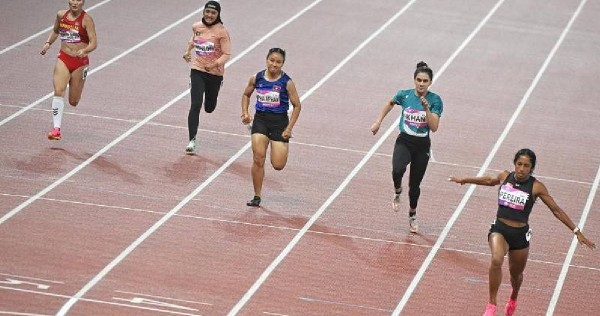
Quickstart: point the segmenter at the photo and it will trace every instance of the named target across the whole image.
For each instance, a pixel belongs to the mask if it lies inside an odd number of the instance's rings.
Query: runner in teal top
[[[399,127],[400,131],[395,143],[392,161],[392,176],[395,192],[392,205],[395,212],[400,209],[400,198],[402,190],[402,179],[408,165],[410,162],[409,193],[409,224],[411,233],[416,233],[418,228],[416,221],[416,210],[420,193],[420,184],[425,174],[429,159],[431,142],[428,133],[437,131],[443,110],[443,103],[440,97],[435,93],[428,91],[433,79],[433,72],[425,62],[419,62],[414,73],[415,89],[400,90],[384,105],[379,116],[371,128],[373,135],[377,133],[384,118],[396,105],[400,105],[402,110]]]

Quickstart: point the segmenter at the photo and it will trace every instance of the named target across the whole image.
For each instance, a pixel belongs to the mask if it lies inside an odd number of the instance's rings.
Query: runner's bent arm
[[[248,124],[251,122],[251,118],[249,112],[248,113],[249,109],[250,98],[255,88],[255,76],[251,76],[246,87],[245,88],[243,93],[241,102],[242,112],[241,117],[243,125],[244,124]]]

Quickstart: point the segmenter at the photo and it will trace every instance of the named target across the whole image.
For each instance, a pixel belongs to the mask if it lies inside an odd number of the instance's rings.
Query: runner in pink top
[[[64,108],[64,93],[69,84],[69,103],[75,107],[80,101],[87,73],[89,63],[88,54],[96,49],[97,45],[95,27],[92,17],[83,10],[84,0],[68,0],[69,9],[57,12],[53,29],[39,54],[45,55],[52,44],[59,37],[61,41],[61,45],[53,75],[54,95],[52,103],[53,117],[53,127],[47,136],[49,140],[61,140],[61,124]]]
[[[189,143],[186,149],[186,154],[194,154],[196,145],[196,136],[198,128],[200,111],[204,100],[205,112],[212,113],[216,107],[218,95],[223,79],[225,65],[231,54],[231,49],[229,33],[223,24],[220,16],[221,6],[217,1],[209,1],[205,4],[202,21],[192,24],[193,34],[189,41],[183,57],[186,62],[191,63],[190,83],[191,105],[188,116]]]

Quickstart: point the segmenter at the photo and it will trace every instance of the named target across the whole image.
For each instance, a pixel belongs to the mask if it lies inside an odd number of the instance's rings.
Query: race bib
[[[77,43],[81,42],[81,40],[80,35],[78,31],[73,29],[61,29],[59,34],[61,41],[68,43]]]
[[[214,54],[215,52],[215,45],[213,42],[198,40],[194,41],[195,45],[195,49],[197,56],[209,56]]]
[[[505,184],[500,187],[498,198],[498,205],[503,206],[519,211],[523,211],[526,203],[529,197],[529,194],[515,188],[508,184]]]
[[[263,106],[268,107],[276,107],[280,106],[280,93],[276,91],[269,90],[265,90],[257,89],[257,101],[263,104]]]

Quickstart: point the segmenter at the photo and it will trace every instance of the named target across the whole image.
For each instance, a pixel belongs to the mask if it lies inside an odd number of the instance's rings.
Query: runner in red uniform
[[[53,74],[54,96],[52,101],[53,119],[53,128],[48,134],[48,140],[61,140],[61,123],[64,110],[64,96],[68,84],[69,87],[69,103],[75,107],[80,101],[89,64],[88,54],[97,48],[95,26],[92,17],[83,10],[84,0],[68,0],[69,9],[58,11],[53,29],[39,54],[45,55],[52,44],[60,37],[61,43],[60,50]]]

